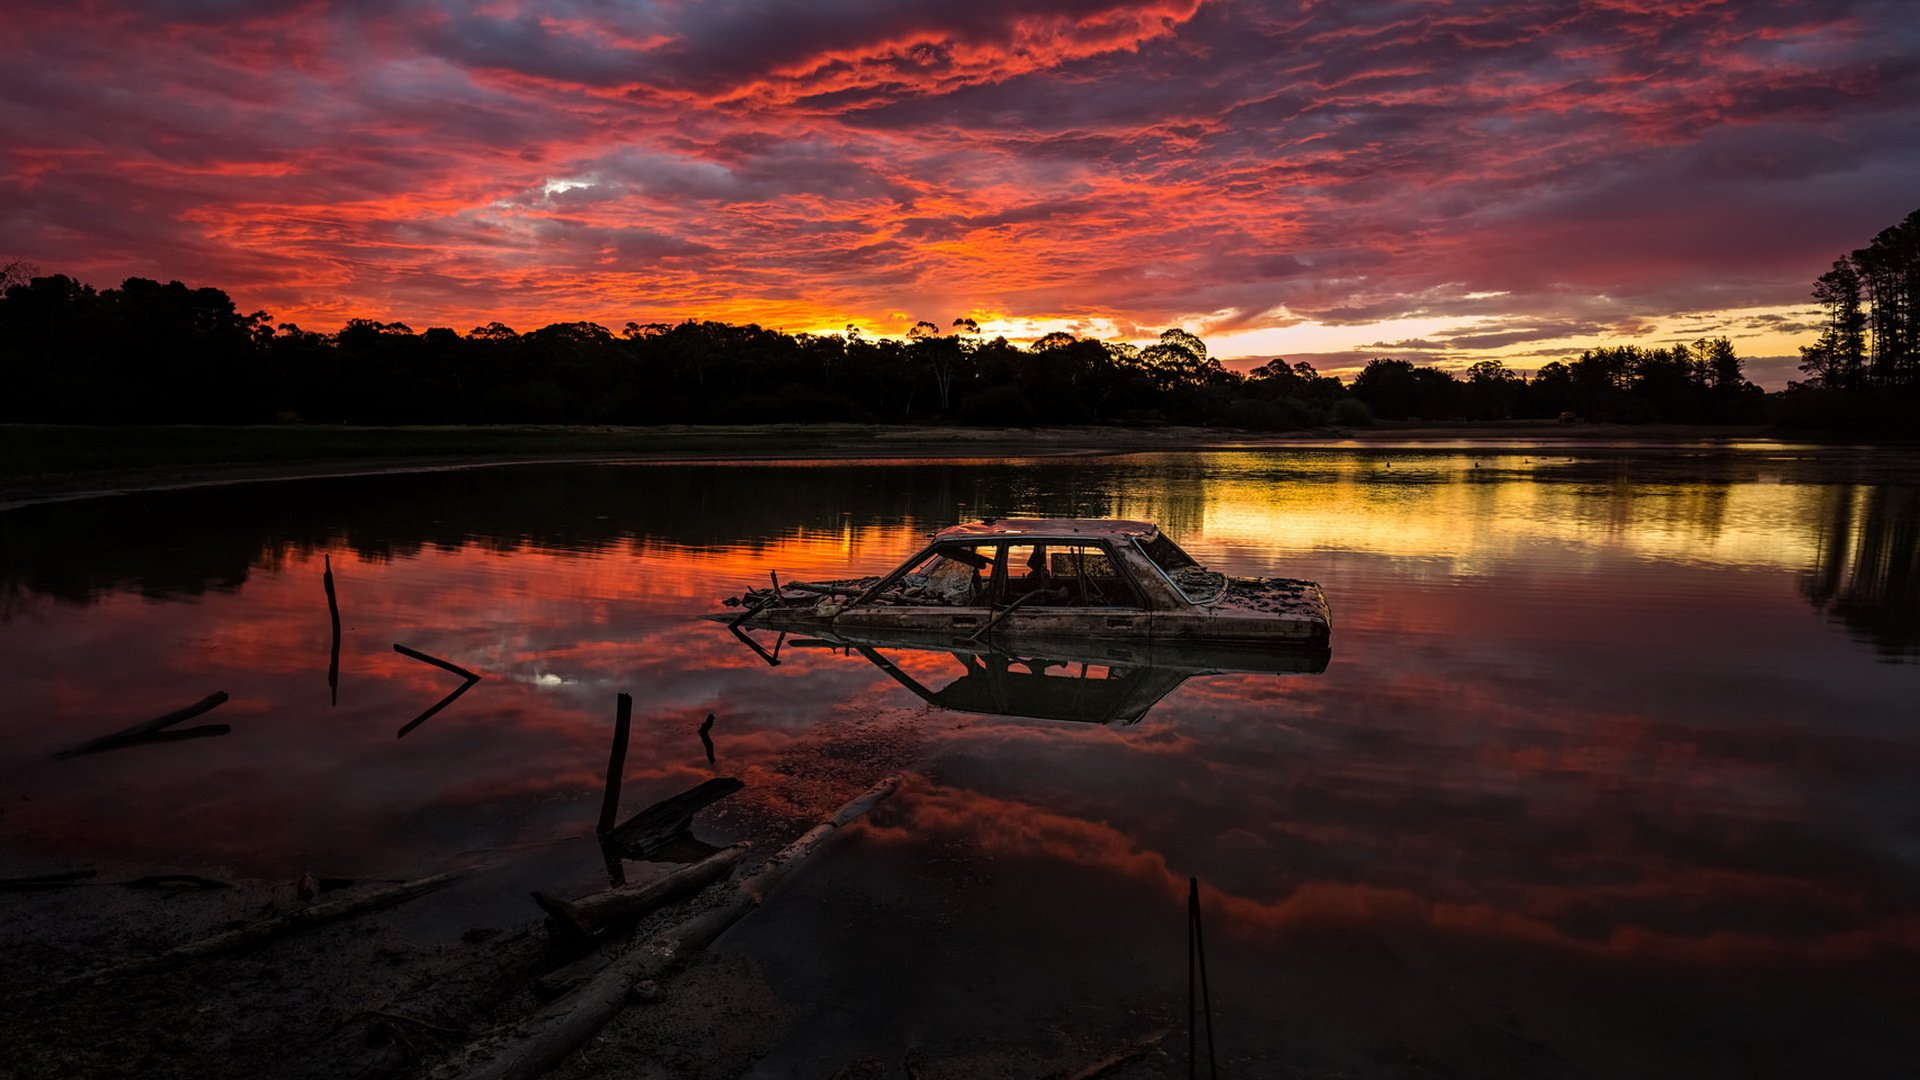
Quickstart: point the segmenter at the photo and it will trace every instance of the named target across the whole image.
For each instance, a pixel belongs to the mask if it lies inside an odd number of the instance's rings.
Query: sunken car
[[[1005,643],[1122,640],[1261,648],[1327,648],[1330,639],[1331,613],[1321,588],[1314,582],[1281,578],[1233,578],[1201,567],[1152,523],[1120,520],[1046,519],[992,519],[943,529],[921,550],[886,575],[842,581],[773,583],[724,601],[743,610],[730,619],[732,626],[821,633],[926,646],[956,641]]]

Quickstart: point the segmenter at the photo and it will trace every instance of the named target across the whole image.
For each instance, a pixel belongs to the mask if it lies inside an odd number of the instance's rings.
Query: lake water
[[[1774,445],[1653,449],[1457,444],[995,460],[543,465],[201,488],[26,507],[0,513],[0,851],[10,868],[129,862],[260,876],[413,876],[481,860],[491,883],[463,890],[422,934],[527,922],[526,888],[586,892],[607,873],[592,837],[617,692],[636,699],[624,812],[722,775],[746,788],[701,816],[697,838],[770,850],[886,773],[903,777],[901,792],[843,835],[718,947],[751,956],[789,1011],[761,1075],[823,1075],[856,1059],[986,1069],[1001,1054],[1071,1069],[1170,1028],[1169,1053],[1126,1075],[1185,1075],[1188,878],[1199,879],[1221,1075],[1908,1076],[1920,1057],[1920,495],[1911,455]],[[703,616],[748,585],[882,572],[951,522],[1011,514],[1156,520],[1203,563],[1234,574],[1315,578],[1334,610],[1331,659],[1321,673],[1181,675],[1116,708],[1118,668],[1049,667],[1051,695],[1088,706],[1082,720],[943,709],[924,700],[968,673],[953,655],[894,652],[891,673],[864,656],[758,635],[775,666]],[[55,752],[218,691],[232,700],[185,727],[224,723],[228,732],[52,761]],[[460,678],[393,651],[398,642],[480,673],[472,690],[397,737]],[[336,687],[330,687],[323,559],[331,558],[343,623]],[[711,712],[712,763],[697,730]]]

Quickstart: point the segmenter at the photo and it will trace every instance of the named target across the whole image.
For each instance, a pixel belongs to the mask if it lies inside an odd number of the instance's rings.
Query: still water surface
[[[721,945],[756,962],[788,1010],[764,1075],[822,1075],[851,1061],[1056,1062],[1067,1068],[1186,1021],[1186,882],[1200,878],[1223,1075],[1903,1075],[1920,1052],[1920,492],[1908,457],[1781,446],[1669,450],[1463,445],[984,460],[534,466],[208,488],[29,507],[0,513],[0,766],[6,777],[0,851],[37,867],[99,858],[262,875],[411,876],[482,858],[504,884],[470,892],[454,927],[521,922],[523,887],[586,891],[604,870],[591,841],[615,693],[636,697],[626,811],[720,774],[747,787],[700,819],[701,841],[776,844],[888,772],[904,787]],[[1097,666],[1046,700],[1090,702],[1083,721],[1050,706],[1018,717],[929,705],[967,672],[948,654],[890,653],[902,679],[860,657],[763,637],[774,667],[702,616],[748,584],[882,572],[943,524],[997,514],[1156,520],[1204,564],[1233,573],[1318,579],[1335,611],[1332,657],[1324,672],[1275,675],[1156,673],[1144,706],[1110,709],[1111,681],[1141,673]],[[56,761],[51,753],[220,689],[230,733]],[[397,731],[459,684],[458,677],[393,652],[397,641],[481,673],[478,686],[400,739]],[[337,697],[327,680],[331,632],[320,580],[330,556],[344,620]],[[945,694],[950,705],[1005,699],[1005,683]],[[696,730],[712,712],[712,763]]]

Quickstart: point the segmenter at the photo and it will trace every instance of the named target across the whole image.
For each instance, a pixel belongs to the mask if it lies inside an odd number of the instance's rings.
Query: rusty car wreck
[[[1014,644],[1106,640],[1216,646],[1248,650],[1328,648],[1332,617],[1321,588],[1314,582],[1281,578],[1234,578],[1202,568],[1152,523],[1120,520],[1052,519],[992,519],[942,529],[925,548],[882,576],[826,582],[778,582],[724,601],[743,610],[729,619],[732,626],[835,635],[843,639],[934,646],[950,642]]]

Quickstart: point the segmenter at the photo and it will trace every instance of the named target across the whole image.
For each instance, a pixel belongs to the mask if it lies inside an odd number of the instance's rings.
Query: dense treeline
[[[720,323],[628,324],[617,333],[594,323],[560,323],[523,333],[496,322],[461,333],[360,319],[329,335],[275,322],[265,313],[241,314],[224,291],[132,278],[116,289],[97,290],[63,275],[31,276],[15,265],[0,300],[0,421],[81,423],[247,423],[281,421],[376,424],[449,423],[751,423],[789,421],[951,422],[998,425],[1182,422],[1278,430],[1390,420],[1577,418],[1624,422],[1751,422],[1764,418],[1766,396],[1745,379],[1731,343],[1725,337],[1654,349],[1633,346],[1594,349],[1567,363],[1550,363],[1528,378],[1488,359],[1460,376],[1401,360],[1375,359],[1350,383],[1277,358],[1242,374],[1225,369],[1196,335],[1172,328],[1145,349],[1053,333],[1025,348],[982,336],[971,320],[917,324],[905,340],[866,337],[854,326],[841,335],[794,334]]]
[[[1910,432],[1914,417],[1920,410],[1920,209],[1878,234],[1867,246],[1840,257],[1814,282],[1813,295],[1823,308],[1826,323],[1816,343],[1801,348],[1805,382],[1792,383],[1783,398],[1782,419],[1786,423],[1818,427]]]

